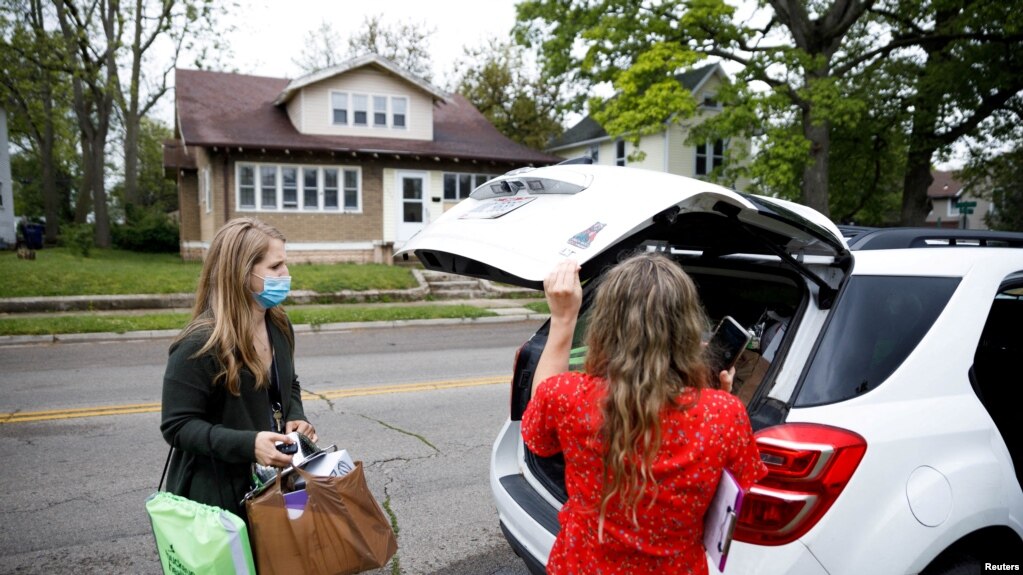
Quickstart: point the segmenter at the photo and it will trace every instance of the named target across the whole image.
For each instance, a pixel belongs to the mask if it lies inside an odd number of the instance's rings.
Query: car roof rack
[[[863,228],[859,230],[850,229],[848,233],[840,227],[851,249],[856,251],[869,250],[947,247],[1004,247],[1019,248],[1023,247],[1023,233],[980,230],[929,228]]]

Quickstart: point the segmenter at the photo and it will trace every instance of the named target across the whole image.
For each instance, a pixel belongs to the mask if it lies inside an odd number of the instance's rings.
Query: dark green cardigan
[[[218,362],[211,352],[198,358],[193,358],[209,334],[200,332],[181,341],[171,347],[163,384],[161,432],[168,443],[175,447],[167,477],[167,490],[196,501],[224,508],[245,518],[244,506],[240,502],[250,487],[251,465],[255,460],[254,445],[257,432],[271,430],[271,415],[267,390],[255,390],[255,378],[246,370],[241,370],[240,396],[231,395],[222,383],[212,385]],[[268,322],[280,381],[284,421],[306,420],[300,396],[301,390],[294,369],[294,355],[286,337],[272,322]],[[215,471],[210,456],[211,452],[217,466]]]

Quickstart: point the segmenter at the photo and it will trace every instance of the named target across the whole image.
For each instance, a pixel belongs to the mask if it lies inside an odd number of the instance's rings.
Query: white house
[[[704,179],[714,168],[723,164],[726,158],[726,150],[740,146],[747,149],[748,143],[737,139],[715,141],[691,145],[685,143],[690,127],[704,120],[707,116],[720,113],[722,108],[716,96],[720,87],[730,81],[720,64],[711,64],[677,75],[676,79],[691,92],[698,103],[698,112],[693,118],[667,123],[662,131],[656,134],[642,136],[638,147],[646,156],[640,161],[631,161],[627,158],[637,149],[634,145],[620,138],[611,138],[604,128],[590,116],[585,117],[548,145],[547,151],[567,158],[589,156],[596,164],[631,166]],[[742,192],[748,181],[738,181],[735,187]]]
[[[14,212],[11,169],[9,149],[6,111],[0,106],[0,248],[14,245],[16,241],[16,226]]]

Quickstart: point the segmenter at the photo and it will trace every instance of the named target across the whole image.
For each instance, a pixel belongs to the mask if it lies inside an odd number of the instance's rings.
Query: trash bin
[[[29,248],[37,250],[43,248],[44,226],[40,224],[26,224],[23,229],[24,229],[25,242]]]

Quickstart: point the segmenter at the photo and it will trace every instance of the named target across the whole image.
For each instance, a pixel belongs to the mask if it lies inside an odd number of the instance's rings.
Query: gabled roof
[[[567,130],[559,137],[552,140],[549,144],[547,149],[553,151],[562,148],[579,145],[584,143],[595,142],[608,139],[608,133],[599,123],[590,116],[587,116]],[[697,92],[712,77],[718,73],[727,80],[727,76],[720,64],[713,63],[678,74],[674,77],[682,86],[692,93]]]
[[[435,102],[433,112],[433,141],[306,134],[296,131],[283,107],[275,106],[274,102],[290,83],[287,79],[177,68],[175,76],[177,133],[182,145],[193,146],[285,150],[331,151],[358,154],[387,154],[403,156],[501,162],[516,165],[547,165],[561,161],[560,157],[533,150],[514,142],[502,134],[470,103],[458,94]]]
[[[929,198],[943,198],[958,197],[965,186],[955,178],[955,172],[938,170],[931,170],[933,181],[926,191]]]
[[[376,67],[392,74],[416,86],[421,90],[429,94],[436,100],[448,101],[450,96],[448,94],[422,79],[402,69],[389,60],[375,54],[369,54],[354,58],[332,67],[317,71],[291,81],[275,100],[273,104],[278,106],[285,103],[302,88],[361,67],[369,66]]]

